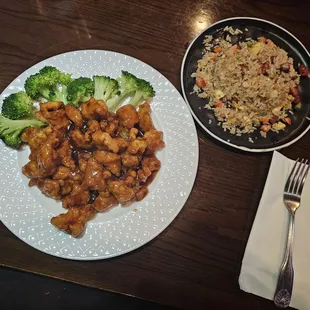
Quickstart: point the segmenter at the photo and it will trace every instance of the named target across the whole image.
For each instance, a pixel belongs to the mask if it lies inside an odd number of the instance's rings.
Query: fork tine
[[[302,192],[302,191],[308,174],[310,166],[309,167],[308,161],[309,160],[307,160],[303,168],[304,173],[302,175],[301,181],[299,185],[298,186],[297,193],[300,197]]]
[[[297,190],[300,179],[301,181],[302,171],[304,167],[304,162],[306,161],[302,158],[300,161],[298,168],[295,174],[294,179],[291,190],[289,191],[293,194],[297,194]]]
[[[297,195],[299,188],[302,182],[304,173],[307,167],[308,160],[306,160],[302,159],[301,162],[302,165],[300,170],[298,174],[298,177],[293,189],[292,194],[296,194]]]
[[[297,164],[298,164],[299,160],[299,157],[295,162],[295,163],[290,173],[286,183],[285,185],[284,192],[288,192],[289,188],[295,172]]]
[[[292,188],[294,184],[294,180],[297,172],[300,166],[300,162],[299,158],[298,158],[295,163],[295,165],[294,165],[287,181],[287,183],[285,187],[285,191],[290,192],[292,191]]]

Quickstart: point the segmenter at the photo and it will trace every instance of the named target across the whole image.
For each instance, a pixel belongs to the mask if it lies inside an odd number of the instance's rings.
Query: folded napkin
[[[240,288],[246,292],[255,294],[268,299],[273,299],[278,280],[278,276],[285,250],[289,217],[288,212],[283,202],[283,191],[285,183],[294,164],[294,161],[289,159],[277,152],[274,152],[266,183],[247,245],[243,259],[239,281]],[[309,173],[302,194],[300,208],[297,210],[295,218],[295,233],[293,250],[294,280],[292,298],[290,306],[299,309],[310,309],[310,175]]]

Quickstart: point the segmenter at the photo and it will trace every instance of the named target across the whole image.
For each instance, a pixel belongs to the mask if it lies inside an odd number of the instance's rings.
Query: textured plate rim
[[[310,129],[310,123],[308,126],[302,133],[292,140],[282,145],[274,147],[268,148],[259,148],[255,149],[237,145],[229,142],[216,135],[209,130],[199,119],[192,109],[186,94],[183,80],[185,63],[189,52],[192,46],[201,35],[206,31],[212,27],[223,22],[242,19],[254,20],[258,21],[275,26],[288,34],[296,40],[301,46],[310,58],[310,53],[299,39],[294,35],[286,29],[277,24],[267,20],[259,18],[251,17],[233,17],[231,18],[223,19],[212,24],[208,27],[201,31],[192,41],[188,47],[182,61],[180,78],[181,86],[183,97],[189,108],[194,118],[198,124],[202,127],[205,132],[217,140],[229,146],[243,151],[259,153],[268,152],[282,149],[289,146],[293,144],[303,137]]]
[[[15,231],[12,231],[8,225],[3,221],[2,217],[2,213],[0,213],[0,220],[8,230],[16,236],[20,241],[25,243],[34,249],[43,253],[49,255],[59,258],[68,260],[85,261],[94,261],[108,259],[121,256],[125,254],[129,253],[141,248],[161,234],[175,219],[181,211],[185,205],[192,191],[196,178],[198,169],[199,161],[199,143],[198,136],[195,124],[190,109],[188,109],[190,118],[189,119],[193,126],[195,135],[194,138],[196,147],[195,150],[195,155],[193,159],[194,165],[193,173],[190,179],[190,184],[188,187],[188,193],[183,205],[176,210],[174,215],[170,219],[167,223],[157,230],[152,234],[146,240],[139,244],[123,251],[120,253],[115,253],[107,255],[103,257],[78,257],[76,256],[72,257],[64,256],[59,254],[46,251],[37,247],[26,240],[21,239]],[[22,72],[9,83],[3,90],[1,94],[7,90],[13,82],[17,79],[27,71],[46,61],[48,61],[57,57],[69,54],[79,53],[96,52],[103,52],[117,54],[123,57],[127,57],[133,61],[137,61],[147,66],[152,69],[158,74],[162,76],[168,83],[171,88],[175,90],[176,94],[178,94],[186,107],[188,108],[187,102],[186,102],[177,89],[165,75],[160,72],[152,66],[139,59],[132,56],[115,51],[108,50],[94,49],[83,49],[79,50],[74,50],[54,55],[44,59],[34,64],[26,69]],[[7,146],[2,146],[5,148]]]

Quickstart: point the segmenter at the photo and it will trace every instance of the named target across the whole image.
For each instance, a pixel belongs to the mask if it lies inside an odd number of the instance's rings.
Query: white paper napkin
[[[246,292],[255,294],[268,299],[273,299],[277,283],[279,271],[283,258],[286,242],[288,226],[288,212],[283,203],[283,191],[286,180],[295,161],[289,159],[277,152],[274,152],[269,172],[263,193],[252,228],[243,259],[239,281],[240,288]],[[304,187],[302,195],[300,208],[297,210],[295,220],[295,232],[293,252],[294,278],[293,292],[290,306],[299,309],[310,309],[310,174],[309,174]]]

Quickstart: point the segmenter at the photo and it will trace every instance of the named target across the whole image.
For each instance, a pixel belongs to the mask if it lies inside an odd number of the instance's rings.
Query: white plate
[[[198,163],[198,143],[196,129],[190,111],[180,94],[164,76],[150,66],[134,58],[119,53],[97,50],[86,50],[61,54],[41,62],[27,70],[15,79],[3,92],[0,98],[1,102],[9,94],[23,89],[24,82],[27,77],[47,65],[51,65],[69,73],[73,73],[73,77],[99,75],[119,76],[122,70],[126,70],[151,82],[156,92],[152,105],[152,117],[156,128],[163,131],[166,147],[157,154],[162,163],[162,167],[155,179],[149,187],[149,193],[146,198],[127,207],[119,206],[105,213],[101,213],[88,223],[86,232],[82,238],[76,239],[56,229],[50,222],[51,217],[65,212],[60,203],[46,197],[36,188],[29,188],[27,184],[29,180],[21,174],[21,168],[28,160],[29,148],[25,147],[24,151],[15,151],[0,144],[0,218],[7,228],[23,241],[40,251],[63,258],[79,260],[94,260],[108,258],[124,254],[138,248],[151,240],[164,230],[174,219],[183,207],[191,191],[196,175]]]

